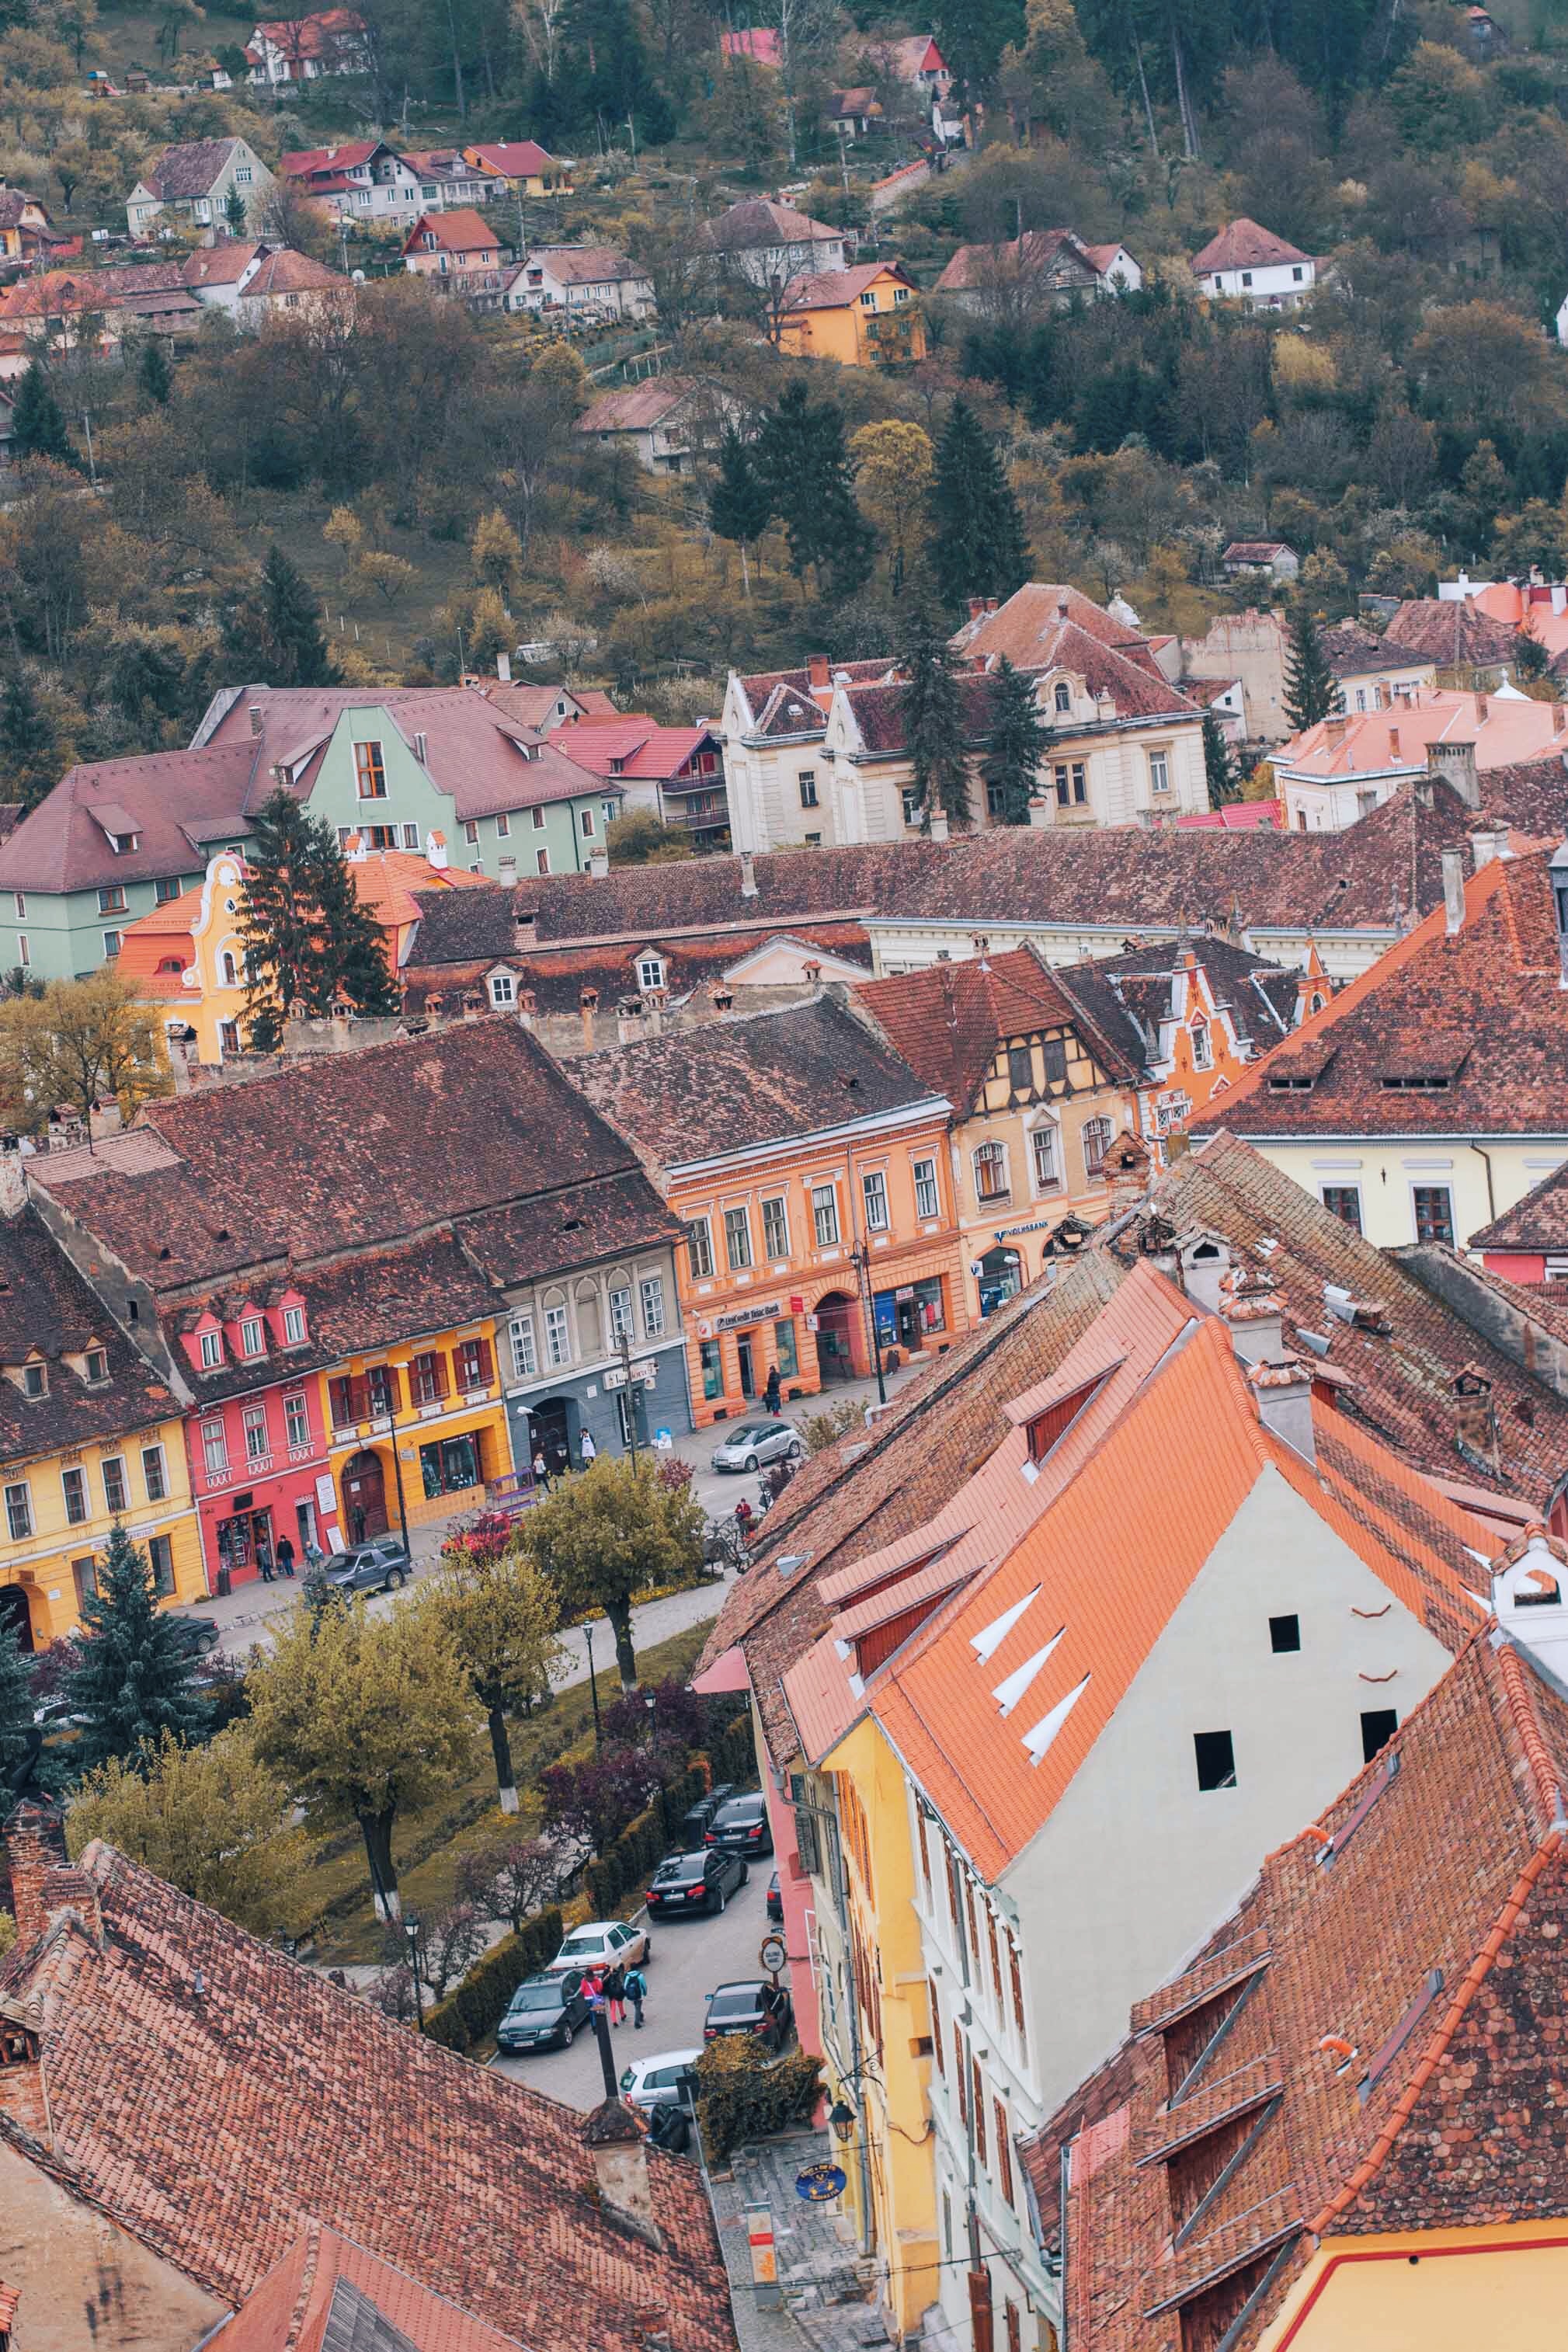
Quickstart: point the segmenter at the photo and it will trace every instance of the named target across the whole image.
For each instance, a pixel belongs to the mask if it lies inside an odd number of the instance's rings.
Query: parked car
[[[578,2031],[589,2022],[591,2011],[580,1972],[571,1969],[560,1974],[539,1973],[528,1977],[519,1985],[497,2028],[497,2039],[500,2052],[509,2054],[543,2048],[570,2049]]]
[[[779,1871],[776,1868],[770,1877],[766,1895],[767,1916],[773,1922],[781,1924],[784,1915]]]
[[[635,2061],[622,2073],[619,2084],[623,2096],[632,2105],[648,2112],[662,2106],[691,2106],[695,2092],[695,2067],[702,2052],[694,2048],[663,2053]]]
[[[668,1857],[658,1868],[646,1893],[646,1906],[651,1916],[678,1915],[691,1912],[723,1913],[730,1895],[747,1884],[750,1870],[739,1854],[727,1848],[706,1847]]]
[[[734,1783],[723,1783],[713,1788],[689,1808],[678,1827],[676,1836],[680,1851],[692,1851],[702,1844],[707,1829],[715,1815],[724,1803],[737,1792]]]
[[[747,1854],[772,1854],[773,1843],[764,1796],[759,1792],[730,1799],[716,1813],[705,1834],[705,1843]]]
[[[551,1975],[572,1970],[583,1972],[591,1969],[609,1969],[618,1962],[625,1967],[645,1963],[651,1956],[651,1939],[645,1931],[619,1921],[588,1923],[569,1934],[548,1968]]]
[[[215,1649],[220,1638],[220,1631],[216,1623],[210,1620],[172,1615],[169,1621],[175,1630],[175,1635],[190,1657],[200,1658]]]
[[[792,2026],[792,2008],[788,1993],[765,1979],[734,1981],[716,1988],[707,1998],[704,2028],[705,2043],[732,2033],[752,2033],[764,2041],[768,2048],[776,2053],[788,2043]]]
[[[329,1584],[341,1591],[358,1592],[396,1590],[405,1582],[411,1571],[410,1555],[399,1538],[385,1534],[361,1544],[340,1555],[329,1557],[324,1572]]]
[[[782,1421],[766,1420],[745,1423],[725,1436],[711,1456],[711,1467],[716,1471],[755,1472],[764,1464],[785,1459],[799,1461],[805,1452],[800,1434],[790,1423]]]

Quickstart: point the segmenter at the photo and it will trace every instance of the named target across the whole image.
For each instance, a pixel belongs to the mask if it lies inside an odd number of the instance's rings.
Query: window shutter
[[[928,1979],[928,1992],[930,2007],[931,2034],[938,2074],[946,2077],[946,2063],[938,1998],[935,1982]]]
[[[494,1356],[491,1342],[487,1338],[481,1337],[474,1343],[479,1370],[479,1380],[487,1385],[494,1378]]]
[[[353,1383],[349,1377],[332,1377],[329,1381],[329,1387],[331,1416],[334,1426],[339,1428],[350,1425],[356,1417],[352,1399]]]
[[[390,1411],[395,1414],[402,1408],[402,1369],[395,1365],[389,1364],[385,1369],[386,1391]]]
[[[972,2060],[973,2082],[972,2089],[974,2129],[977,2157],[983,2166],[988,2160],[985,2100],[980,2069],[978,2060]]]
[[[351,1418],[357,1422],[369,1419],[371,1411],[370,1388],[367,1377],[361,1373],[351,1378],[349,1383]]]
[[[1005,2107],[998,2097],[994,2102],[998,2174],[1003,2197],[1009,2206],[1014,2200],[1010,2137]]]
[[[441,1351],[431,1351],[429,1360],[433,1373],[434,1396],[439,1400],[446,1398],[449,1389],[447,1358]]]
[[[1027,2032],[1021,1980],[1020,1962],[1018,1948],[1009,1939],[1009,1955],[1012,1997],[1015,2022],[1020,2044],[1027,2052]]]
[[[954,2036],[955,2050],[954,2067],[960,2125],[967,2125],[968,2111],[968,2090],[967,2085],[968,2062],[962,2033],[956,2027]]]
[[[995,1995],[999,2011],[1003,2002],[1003,1988],[999,1956],[998,1932],[995,1916],[988,1907],[988,1924],[991,1968]]]

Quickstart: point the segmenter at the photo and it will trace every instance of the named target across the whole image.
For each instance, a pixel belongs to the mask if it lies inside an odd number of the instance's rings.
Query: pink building
[[[331,1547],[333,1508],[319,1369],[321,1356],[311,1329],[305,1295],[290,1284],[213,1297],[181,1313],[170,1339],[199,1399],[184,1423],[209,1590],[225,1591],[273,1569],[281,1538],[288,1537],[298,1566],[310,1543]]]

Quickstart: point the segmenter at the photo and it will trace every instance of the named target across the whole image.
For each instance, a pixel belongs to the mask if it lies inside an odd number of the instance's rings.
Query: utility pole
[[[602,1740],[601,1715],[593,1658],[591,1621],[585,1621],[583,1627],[586,1643],[596,1752],[601,1748]]]
[[[623,1331],[619,1334],[619,1347],[625,1401],[625,1415],[628,1446],[634,1469],[638,1460],[638,1441],[637,1429],[638,1409],[637,1384],[632,1383],[630,1333]]]

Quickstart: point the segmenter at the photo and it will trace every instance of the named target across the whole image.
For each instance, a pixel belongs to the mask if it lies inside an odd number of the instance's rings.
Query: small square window
[[[1227,1730],[1193,1735],[1199,1791],[1209,1791],[1236,1786],[1236,1779],[1232,1734]]]
[[[89,1384],[100,1383],[108,1379],[108,1355],[103,1349],[93,1349],[87,1352],[85,1378]]]
[[[1269,1622],[1271,1651],[1277,1654],[1299,1652],[1301,1648],[1299,1617],[1295,1614],[1270,1616]]]
[[[1323,1185],[1322,1196],[1324,1207],[1359,1234],[1362,1230],[1361,1202],[1359,1187],[1354,1185]]]
[[[1398,1728],[1398,1716],[1396,1708],[1364,1710],[1361,1715],[1361,1725],[1364,1761],[1371,1762]]]
[[[23,1372],[22,1384],[24,1395],[31,1399],[41,1399],[47,1394],[47,1370],[42,1364],[33,1363],[26,1366]]]

